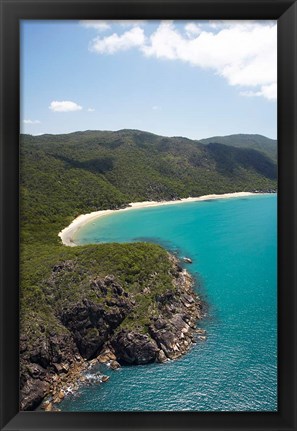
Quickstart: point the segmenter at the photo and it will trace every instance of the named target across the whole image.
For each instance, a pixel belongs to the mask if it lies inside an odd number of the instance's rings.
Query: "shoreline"
[[[165,305],[155,298],[156,303],[160,304],[159,319],[151,318],[150,330],[149,336],[142,333],[139,328],[121,329],[120,336],[112,337],[112,333],[104,343],[100,350],[93,359],[86,359],[79,354],[74,355],[75,361],[70,365],[67,374],[61,373],[57,370],[43,400],[36,410],[55,411],[61,411],[60,404],[65,398],[76,393],[81,388],[92,385],[104,383],[112,379],[112,373],[105,375],[107,370],[100,367],[103,365],[112,371],[117,370],[130,364],[130,366],[145,365],[151,363],[157,363],[162,364],[183,357],[196,343],[207,341],[206,330],[196,325],[206,316],[200,297],[194,290],[194,278],[184,269],[180,270],[180,260],[168,252],[169,259],[172,267],[172,282],[176,291]],[[167,309],[168,304],[174,305],[174,312]],[[133,343],[135,348],[131,350],[131,334],[133,334]],[[167,325],[165,330],[162,324],[166,316]],[[179,318],[180,314],[184,316],[185,320]],[[179,298],[179,306],[175,305]],[[155,324],[157,319],[159,323]]]
[[[183,198],[178,200],[166,201],[147,201],[130,203],[127,207],[115,210],[101,210],[85,214],[80,215],[73,220],[70,225],[64,228],[58,235],[61,240],[63,245],[68,246],[79,246],[74,242],[73,238],[75,234],[80,228],[88,223],[93,220],[101,217],[110,215],[114,213],[136,209],[147,208],[159,206],[170,205],[192,202],[221,199],[226,199],[233,198],[267,194],[268,193],[238,192],[233,193],[217,194],[204,195],[199,197],[193,197]]]

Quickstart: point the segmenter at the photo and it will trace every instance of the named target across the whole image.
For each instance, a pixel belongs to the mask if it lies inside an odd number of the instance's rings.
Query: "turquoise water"
[[[194,262],[186,268],[197,277],[198,291],[207,305],[207,316],[200,326],[207,330],[207,340],[194,345],[190,352],[181,359],[164,364],[124,367],[117,371],[100,368],[111,377],[108,383],[81,388],[77,395],[67,397],[59,407],[65,411],[277,411],[277,302],[277,266],[276,262],[277,244],[277,216],[276,209],[277,199],[275,194],[180,204],[135,210],[114,214],[82,228],[78,236],[80,243],[115,241],[121,242],[145,240],[159,243],[180,256],[190,256]]]

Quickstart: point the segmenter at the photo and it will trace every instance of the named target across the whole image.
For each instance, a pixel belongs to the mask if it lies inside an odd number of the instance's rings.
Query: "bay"
[[[207,315],[199,325],[207,330],[207,340],[194,345],[188,354],[177,360],[164,364],[123,367],[117,371],[112,371],[101,365],[101,370],[110,377],[109,383],[81,388],[76,394],[68,396],[58,407],[63,411],[277,411],[277,196],[273,194],[185,203],[119,212],[92,222],[80,229],[74,241],[81,244],[107,242],[145,241],[158,243],[179,256],[189,256],[193,261],[192,265],[183,265],[195,276],[197,292],[206,304]]]

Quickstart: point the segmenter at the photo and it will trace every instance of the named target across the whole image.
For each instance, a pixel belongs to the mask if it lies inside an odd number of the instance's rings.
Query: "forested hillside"
[[[274,161],[278,160],[277,159],[277,141],[258,134],[234,134],[236,135],[222,136],[217,136],[205,139],[198,141],[204,144],[214,143],[218,143],[236,147],[241,148],[248,148],[256,150],[261,152],[269,157]]]
[[[276,188],[276,164],[267,156],[251,148],[237,148],[218,143],[203,145],[199,142],[177,137],[169,138],[158,136],[150,133],[133,130],[123,130],[116,132],[87,131],[63,135],[44,135],[35,137],[27,135],[21,136],[21,184],[23,200],[22,222],[29,228],[34,221],[42,222],[45,230],[48,223],[57,223],[61,229],[65,223],[79,214],[101,209],[116,208],[133,201],[152,200],[169,200],[212,193],[261,190],[266,191]],[[42,234],[33,225],[34,231],[30,235]]]
[[[123,130],[116,132],[90,131],[63,135],[21,136],[20,141],[21,274],[21,392],[23,409],[34,409],[52,387],[54,374],[66,373],[84,358],[91,359],[98,355],[107,342],[112,343],[117,360],[128,361],[125,351],[129,333],[133,332],[134,347],[129,344],[133,362],[163,360],[185,352],[191,344],[192,333],[190,329],[187,344],[179,350],[175,350],[176,328],[181,328],[174,313],[168,313],[168,303],[176,312],[185,314],[193,326],[199,315],[200,304],[191,290],[191,281],[185,279],[181,269],[160,246],[151,244],[105,244],[71,248],[62,245],[57,234],[79,214],[104,209],[117,209],[131,202],[147,200],[169,200],[215,193],[243,191],[272,191],[276,189],[276,163],[266,155],[250,148],[238,148],[218,143],[204,144],[184,138],[168,138],[134,130]],[[170,348],[160,351],[156,339],[166,344],[164,337],[171,340]],[[144,359],[136,356],[145,349],[152,355]],[[154,321],[166,329],[161,334]],[[187,296],[183,297],[186,282]]]

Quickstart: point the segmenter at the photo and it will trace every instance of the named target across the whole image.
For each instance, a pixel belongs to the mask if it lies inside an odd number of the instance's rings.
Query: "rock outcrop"
[[[173,284],[175,288],[156,298],[156,303],[158,307],[158,316],[151,316],[147,334],[143,334],[132,331],[122,330],[113,337],[111,341],[117,360],[123,364],[144,364],[156,361],[163,362],[169,359],[176,359],[185,353],[195,341],[196,323],[202,316],[202,305],[200,300],[195,294],[193,290],[193,280],[189,274],[181,268],[175,258],[171,257],[173,265],[172,275],[174,276]]]
[[[149,335],[137,333],[138,332],[132,331],[122,330],[114,337],[111,343],[114,350],[115,355],[119,363],[126,364],[131,364],[140,365],[150,363],[156,361],[159,349],[155,342]]]
[[[119,298],[119,300],[106,301],[103,305],[95,303],[87,299],[75,305],[69,309],[64,310],[61,316],[61,321],[66,328],[71,332],[81,355],[87,359],[93,358],[98,355],[104,344],[108,339],[113,330],[118,327],[127,315],[131,307],[128,299]]]
[[[33,345],[28,346],[28,336],[22,335],[20,341],[21,375],[21,410],[33,410],[39,405],[46,395],[51,395],[50,401],[44,406],[45,410],[52,411],[51,403],[56,403],[64,399],[66,387],[76,389],[79,383],[86,382],[81,372],[94,364],[104,363],[114,370],[124,364],[135,365],[166,361],[170,359],[175,359],[186,353],[195,340],[196,323],[202,317],[201,302],[193,290],[193,281],[189,274],[180,266],[176,258],[170,255],[171,267],[172,288],[155,295],[153,307],[148,312],[147,323],[142,327],[130,321],[130,326],[125,324],[125,319],[137,306],[137,298],[127,292],[113,275],[89,279],[89,296],[61,308],[55,317],[61,327],[61,333],[45,331],[41,322],[36,322],[40,332],[35,336]],[[50,282],[55,283],[56,275],[63,271],[75,271],[71,260],[54,266]],[[150,290],[150,285],[142,287],[141,294],[146,295]],[[152,279],[158,276],[153,272]],[[109,380],[105,378],[100,382]]]
[[[20,395],[20,410],[34,410],[40,403],[44,397],[48,394],[53,383],[53,376],[63,374],[69,373],[70,368],[78,359],[81,360],[78,350],[71,334],[67,333],[59,335],[55,334],[43,334],[35,339],[34,346],[29,350],[27,344],[27,336],[22,336],[20,342],[20,387],[21,391]]]

